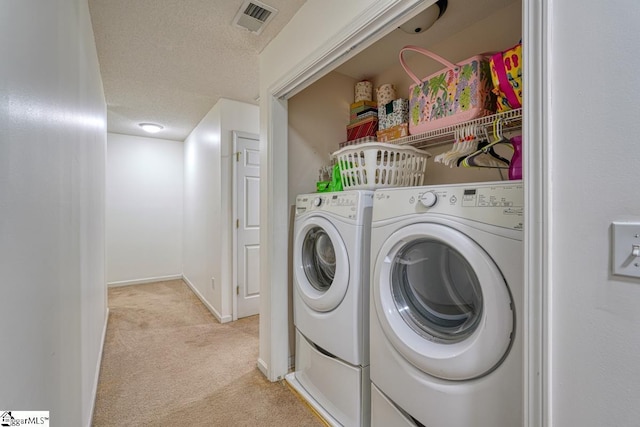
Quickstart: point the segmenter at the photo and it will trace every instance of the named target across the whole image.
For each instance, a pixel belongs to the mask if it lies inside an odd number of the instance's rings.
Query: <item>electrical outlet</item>
[[[215,279],[213,276],[211,279],[211,285],[213,290],[215,290]]]

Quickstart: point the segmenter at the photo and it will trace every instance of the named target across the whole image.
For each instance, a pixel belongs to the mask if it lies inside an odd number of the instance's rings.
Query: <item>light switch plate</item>
[[[640,278],[640,222],[614,222],[612,225],[613,234],[612,243],[612,274],[617,275]]]

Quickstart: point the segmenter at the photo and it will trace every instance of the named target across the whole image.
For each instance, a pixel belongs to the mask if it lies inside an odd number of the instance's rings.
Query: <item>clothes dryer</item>
[[[287,380],[332,424],[350,426],[368,425],[370,412],[369,345],[369,317],[370,229],[373,198],[373,191],[353,191],[299,195],[296,199],[293,245],[293,302],[296,345],[295,372],[287,376]]]
[[[375,396],[372,400],[372,425],[379,425],[375,413],[397,418],[397,425],[422,425],[430,427],[515,427],[523,424],[523,186],[521,181],[378,190],[374,198],[371,245],[372,254],[370,347],[371,355],[370,373]]]

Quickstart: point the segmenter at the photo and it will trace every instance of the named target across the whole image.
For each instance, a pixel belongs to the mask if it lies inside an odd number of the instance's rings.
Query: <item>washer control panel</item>
[[[372,191],[368,194],[355,192],[332,192],[330,193],[319,193],[299,195],[296,198],[296,209],[295,213],[296,217],[307,213],[320,211],[351,219],[357,219],[359,204],[363,204],[363,207],[372,206]]]
[[[523,225],[524,199],[524,194],[522,181],[506,181],[502,182],[458,184],[428,187],[411,187],[377,190],[374,197],[373,221],[377,221],[419,213],[431,213],[459,217],[483,223],[514,229],[522,229]]]

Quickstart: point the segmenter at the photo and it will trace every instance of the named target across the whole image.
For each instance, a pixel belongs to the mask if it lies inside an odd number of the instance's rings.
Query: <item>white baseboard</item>
[[[199,291],[193,284],[186,276],[182,275],[181,277],[184,281],[207,308],[216,318],[220,323],[226,323],[232,321],[232,315],[221,316],[219,312],[207,301]]]
[[[91,392],[92,394],[92,402],[90,410],[90,415],[87,427],[91,427],[94,413],[100,374],[101,370],[101,366],[106,338],[107,327],[110,313],[109,308],[107,308],[106,313],[105,320],[102,333],[98,359],[97,363],[96,370],[93,387]]]
[[[111,282],[107,283],[107,287],[116,287],[133,285],[150,283],[157,282],[175,280],[179,280],[184,277],[180,274],[176,275],[153,277],[140,279],[121,281]]]

